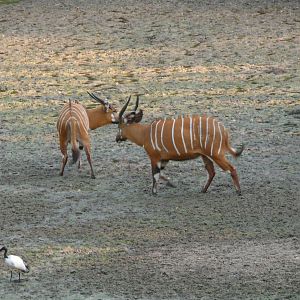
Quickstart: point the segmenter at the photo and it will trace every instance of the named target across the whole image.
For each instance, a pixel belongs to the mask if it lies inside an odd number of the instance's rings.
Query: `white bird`
[[[6,265],[10,268],[11,272],[10,282],[12,279],[12,274],[13,270],[14,270],[19,273],[19,283],[20,281],[20,274],[21,272],[28,273],[29,271],[29,267],[23,260],[23,259],[18,256],[12,255],[8,255],[7,257],[7,249],[4,245],[0,250],[0,252],[3,251],[4,251],[4,260]]]

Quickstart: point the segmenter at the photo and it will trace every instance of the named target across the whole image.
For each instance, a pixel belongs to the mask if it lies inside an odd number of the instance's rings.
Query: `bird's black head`
[[[4,246],[3,245],[0,249],[0,253],[2,251],[4,251],[4,258],[8,257],[7,256],[7,248]]]

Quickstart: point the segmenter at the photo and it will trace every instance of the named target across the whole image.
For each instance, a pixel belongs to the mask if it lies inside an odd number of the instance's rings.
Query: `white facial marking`
[[[111,118],[112,122],[115,122],[116,120],[114,114],[111,114]]]
[[[119,128],[119,136],[122,140],[123,137],[122,136],[122,130],[123,129]]]

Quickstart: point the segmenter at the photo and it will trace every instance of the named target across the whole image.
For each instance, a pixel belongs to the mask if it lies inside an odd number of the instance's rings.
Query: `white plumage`
[[[10,280],[12,280],[12,271],[15,271],[19,273],[19,282],[20,280],[20,273],[23,272],[28,273],[29,271],[29,267],[23,260],[23,259],[18,256],[12,255],[7,255],[7,249],[6,247],[2,247],[0,250],[0,251],[4,251],[4,261],[6,265],[10,268],[11,272],[11,276]]]

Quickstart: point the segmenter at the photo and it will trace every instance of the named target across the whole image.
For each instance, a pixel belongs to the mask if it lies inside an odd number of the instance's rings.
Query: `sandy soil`
[[[23,276],[21,283],[9,281],[9,273],[0,262],[0,299],[300,299],[299,199],[300,111],[300,5],[298,1],[174,1],[120,1],[88,0],[83,1],[25,0],[15,4],[0,6],[0,130],[1,156],[0,185],[0,244],[5,244],[12,253],[23,256],[31,266],[31,272]],[[212,185],[206,195],[199,192],[207,177],[201,160],[170,163],[166,171],[176,185],[173,189],[160,185],[158,197],[151,196],[151,173],[149,161],[143,149],[128,143],[115,144],[116,126],[112,125],[92,131],[92,150],[96,179],[91,181],[85,157],[83,169],[79,172],[74,166],[67,166],[64,177],[59,177],[60,156],[55,125],[58,114],[65,100],[76,99],[89,106],[94,105],[86,94],[88,90],[107,97],[120,108],[129,94],[142,93],[141,106],[144,110],[144,123],[159,117],[186,114],[206,114],[218,117],[230,130],[233,144],[246,143],[245,153],[234,163],[238,169],[243,193],[242,198],[235,194],[230,177],[219,169]]]

